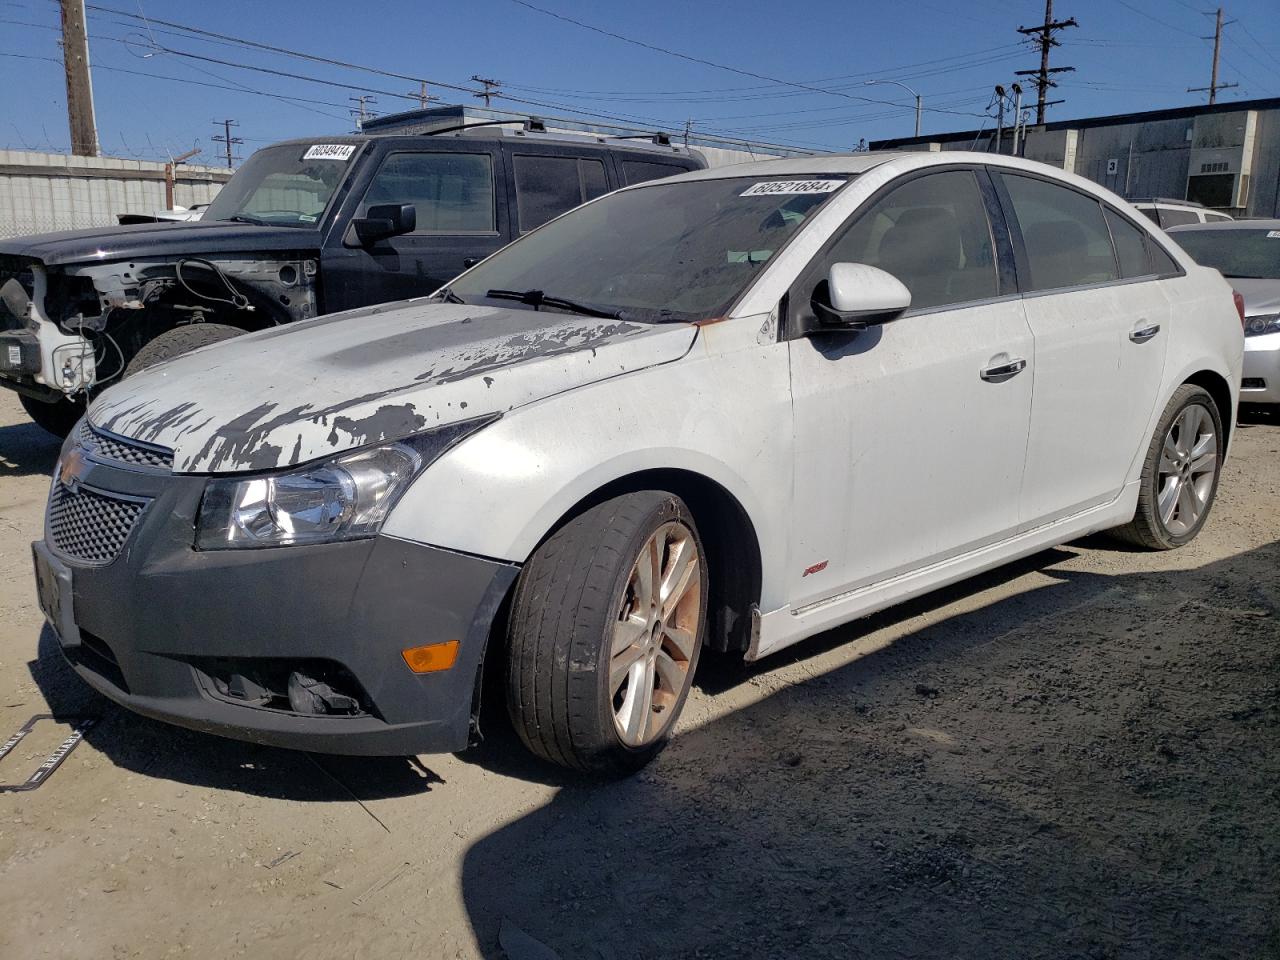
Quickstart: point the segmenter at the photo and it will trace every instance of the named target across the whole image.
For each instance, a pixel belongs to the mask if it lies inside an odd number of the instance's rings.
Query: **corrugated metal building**
[[[86,157],[0,149],[0,237],[6,237],[115,224],[121,213],[151,213],[165,208],[165,163],[105,157]],[[232,173],[226,169],[179,164],[175,173],[175,202],[183,207],[209,202]]]
[[[1019,153],[1031,159],[1049,163],[1090,179],[1127,198],[1163,197],[1193,200],[1239,217],[1280,217],[1280,97],[1065,121],[1027,127],[1025,142]],[[989,129],[874,142],[871,149],[908,150],[997,150],[995,131]],[[1012,134],[1007,129],[999,147],[1006,153],[1012,150]]]
[[[424,133],[463,124],[497,121],[520,123],[534,118],[527,114],[463,104],[420,109],[377,117],[364,121],[363,132],[371,134],[401,134]],[[704,135],[692,131],[687,139],[682,135],[670,134],[671,145],[691,147],[701,153],[712,167],[758,159],[812,155],[818,151],[804,150],[774,144]],[[628,125],[579,121],[557,117],[538,116],[549,132],[593,135],[604,140],[624,138],[636,143],[654,136],[654,131]]]

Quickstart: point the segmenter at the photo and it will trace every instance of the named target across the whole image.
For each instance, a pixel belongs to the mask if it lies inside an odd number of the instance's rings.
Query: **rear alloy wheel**
[[[611,499],[570,520],[539,547],[522,572],[513,603],[509,629],[508,710],[521,738],[534,753],[563,766],[595,772],[627,772],[643,766],[665,745],[690,689],[703,640],[708,582],[705,555],[692,517],[679,497],[660,491],[642,491]]]
[[[1122,538],[1150,549],[1172,549],[1193,540],[1206,521],[1215,497],[1224,450],[1222,420],[1216,404],[1208,392],[1194,385],[1183,385],[1174,393],[1152,439],[1144,465],[1137,509],[1133,521],[1114,532]]]

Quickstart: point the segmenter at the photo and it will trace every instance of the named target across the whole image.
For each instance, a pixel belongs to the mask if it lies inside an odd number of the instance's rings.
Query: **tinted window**
[[[1152,273],[1147,252],[1145,233],[1108,208],[1105,216],[1113,239],[1122,277],[1126,279],[1148,275]]]
[[[388,157],[377,173],[365,196],[361,211],[375,204],[415,204],[417,224],[416,233],[441,233],[445,234],[490,233],[495,231],[494,199],[492,161],[488,154],[420,153],[397,153]]]
[[[1100,203],[1092,197],[1052,183],[1021,176],[1001,174],[1013,204],[1015,214],[1022,232],[1031,276],[1023,279],[1024,290],[1047,290],[1110,281],[1118,278],[1116,260]]]
[[[1159,276],[1179,275],[1182,271],[1174,259],[1153,239],[1148,238],[1147,244],[1153,273]]]
[[[526,155],[513,157],[519,231],[527,232],[588,200],[607,192],[603,161],[567,157]]]
[[[1180,231],[1172,235],[1176,242],[1199,264],[1218,269],[1225,277],[1280,279],[1280,235],[1280,231],[1264,229],[1242,229],[1234,226],[1227,228]]]
[[[1210,212],[1204,214],[1206,222],[1228,222],[1233,220],[1233,218],[1227,215]]]
[[[1198,213],[1192,210],[1180,209],[1161,208],[1159,212],[1161,227],[1169,227],[1201,222]]]
[[[874,265],[892,274],[911,290],[913,310],[995,297],[998,290],[991,231],[975,176],[971,171],[948,171],[912,179],[856,215],[855,221],[811,270],[812,283],[822,280],[832,263],[847,262]]]
[[[1138,211],[1153,222],[1159,225],[1159,219],[1158,212],[1155,208],[1147,207],[1140,207]]]
[[[621,164],[627,184],[635,184],[688,172],[687,167],[671,164],[640,160],[624,159]]]

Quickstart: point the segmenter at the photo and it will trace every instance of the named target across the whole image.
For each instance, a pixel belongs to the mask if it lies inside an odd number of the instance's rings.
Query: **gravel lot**
[[[822,637],[752,667],[706,660],[676,742],[645,773],[621,783],[583,785],[525,759],[511,735],[497,728],[484,748],[459,756],[366,760],[314,756],[218,740],[131,716],[89,692],[65,665],[35,606],[28,543],[37,537],[57,443],[25,421],[13,396],[0,391],[0,741],[38,712],[99,716],[86,741],[38,791],[0,797],[0,957],[502,958],[520,930],[569,960],[675,957],[990,958],[1280,958],[1280,421],[1264,419],[1240,430],[1210,525],[1192,546],[1167,554],[1133,553],[1099,538],[1069,545]],[[51,729],[0,763],[5,783],[25,775],[61,737]]]

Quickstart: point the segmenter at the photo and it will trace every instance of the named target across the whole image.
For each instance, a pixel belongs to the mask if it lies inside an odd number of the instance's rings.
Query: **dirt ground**
[[[1241,428],[1211,522],[1194,545],[1165,555],[1127,551],[1099,538],[1064,546],[745,667],[706,659],[676,742],[641,776],[605,785],[582,784],[526,759],[508,731],[466,755],[368,760],[312,756],[193,734],[130,715],[87,690],[64,663],[35,606],[28,543],[37,537],[57,443],[26,422],[12,396],[0,392],[0,742],[37,712],[98,716],[86,740],[38,791],[0,797],[0,957],[535,958],[514,943],[520,930],[565,960],[643,958],[1280,958],[1280,419]],[[52,726],[0,763],[0,781],[24,777],[62,736]]]

